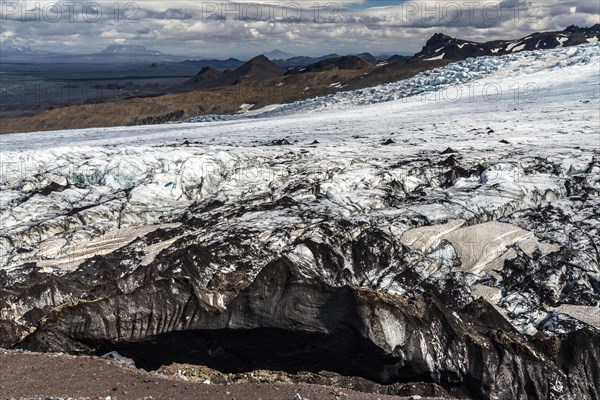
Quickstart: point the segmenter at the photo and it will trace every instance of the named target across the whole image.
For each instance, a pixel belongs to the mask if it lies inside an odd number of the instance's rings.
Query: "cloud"
[[[162,12],[144,11],[145,15],[145,18],[163,19],[172,20],[188,20],[194,18],[195,13],[188,12],[182,9],[170,8]]]
[[[307,0],[287,1],[226,1],[210,2],[186,0],[170,0],[167,7],[160,1],[129,2],[99,1],[90,2],[37,0],[24,2],[2,2],[0,12],[3,28],[0,38],[3,46],[22,45],[58,52],[93,52],[115,43],[140,44],[166,53],[202,56],[247,56],[279,47],[288,52],[312,55],[335,52],[397,52],[412,53],[418,51],[429,36],[436,32],[443,32],[452,36],[481,41],[525,36],[533,31],[560,30],[571,24],[590,25],[600,22],[600,6],[596,0],[526,2],[522,0],[477,1],[413,1],[369,0],[335,2]]]

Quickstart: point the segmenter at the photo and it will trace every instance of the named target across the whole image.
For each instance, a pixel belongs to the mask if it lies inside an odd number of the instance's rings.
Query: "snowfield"
[[[466,60],[417,75],[405,81],[228,116],[213,116],[206,122],[1,135],[0,266],[18,283],[32,262],[49,274],[65,275],[106,255],[129,272],[160,262],[177,272],[179,260],[168,256],[192,244],[206,249],[215,256],[203,269],[197,282],[205,286],[214,273],[237,273],[252,280],[267,263],[285,254],[303,274],[335,286],[351,284],[411,295],[432,287],[463,304],[483,295],[523,333],[569,331],[585,324],[600,328],[600,257],[597,250],[600,225],[600,45],[589,45]],[[33,303],[22,300],[0,310],[0,317],[25,324],[24,315],[34,307],[57,306],[74,298],[42,295]],[[215,296],[205,300],[217,308],[227,308],[227,296]],[[328,258],[318,253],[324,245],[332,255]]]

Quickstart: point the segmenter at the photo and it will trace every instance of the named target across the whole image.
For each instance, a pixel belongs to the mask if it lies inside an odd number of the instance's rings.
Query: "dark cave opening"
[[[424,382],[432,382],[430,374],[420,374],[402,364],[401,359],[385,355],[383,351],[371,342],[361,337],[358,332],[351,333],[347,331],[327,333],[317,332],[293,331],[276,328],[258,328],[254,329],[229,329],[184,331],[164,333],[146,341],[121,343],[107,342],[96,344],[96,354],[101,355],[111,351],[115,351],[134,360],[137,367],[152,370],[174,363],[183,363],[201,365],[227,373],[248,372],[261,369],[294,373],[302,371],[313,372],[328,371],[347,376],[358,376],[382,384],[402,381],[407,382],[419,381]]]

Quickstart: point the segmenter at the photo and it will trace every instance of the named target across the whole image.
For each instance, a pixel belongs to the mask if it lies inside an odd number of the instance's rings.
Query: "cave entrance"
[[[398,377],[399,371],[405,381],[423,381],[423,377],[399,368],[400,360],[385,354],[379,347],[361,337],[359,333],[346,330],[331,333],[303,332],[272,328],[259,328],[255,329],[241,329],[199,330],[164,333],[144,342],[118,343],[103,343],[97,346],[97,354],[101,355],[111,351],[116,351],[122,355],[133,359],[138,367],[148,370],[154,370],[174,362],[201,365],[227,373],[239,373],[262,369],[292,373],[303,371],[314,372],[329,371],[348,376],[358,376],[383,384],[388,383],[388,375]]]

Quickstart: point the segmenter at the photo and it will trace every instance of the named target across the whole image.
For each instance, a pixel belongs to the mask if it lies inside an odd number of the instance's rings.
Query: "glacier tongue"
[[[597,133],[593,127],[598,95],[595,88],[587,83],[587,73],[597,67],[598,45],[522,53],[500,57],[471,59],[421,74],[406,81],[293,104],[269,111],[269,115],[281,114],[282,109],[301,113],[282,118],[263,118],[211,124],[101,129],[107,139],[127,145],[99,147],[97,130],[14,135],[2,137],[3,150],[0,267],[10,271],[31,262],[45,268],[75,269],[84,260],[123,248],[145,246],[143,237],[160,228],[162,232],[197,213],[215,221],[204,229],[176,228],[172,237],[191,237],[198,244],[236,236],[239,230],[249,236],[241,242],[271,254],[248,271],[251,279],[267,260],[279,254],[299,254],[307,274],[319,276],[323,267],[306,246],[296,244],[304,240],[331,246],[331,233],[322,226],[347,220],[350,227],[340,240],[351,243],[373,228],[389,232],[389,240],[404,243],[431,263],[428,254],[439,250],[441,239],[451,242],[461,270],[482,278],[502,269],[504,260],[515,257],[514,244],[531,257],[538,249],[544,256],[563,244],[556,234],[542,245],[525,220],[511,222],[511,215],[540,207],[553,208],[556,201],[566,207],[568,214],[578,215],[578,207],[594,207],[595,197],[584,203],[570,202],[565,199],[597,193]],[[538,89],[536,101],[524,104],[511,96],[491,102],[483,98],[430,103],[418,98],[346,110],[349,104],[379,103],[383,94],[467,82],[482,77],[481,85],[500,79],[535,82]],[[351,256],[339,242],[340,268],[349,273],[327,280],[332,284],[380,282],[380,286],[403,293],[407,290],[387,275],[405,267],[390,265],[388,269],[358,273]],[[58,146],[28,151],[31,135],[58,142]],[[273,134],[297,140],[292,146],[269,146]],[[335,109],[306,115],[301,112],[317,104],[328,104]],[[165,245],[151,244],[165,252],[174,244],[169,234],[165,234]],[[165,147],[155,134],[164,130],[173,144]],[[177,143],[178,131],[197,142]],[[384,138],[393,136],[395,144],[382,146]],[[130,269],[134,270],[141,260],[130,259]],[[597,262],[587,276],[598,276]],[[546,118],[547,109],[555,108],[551,121]],[[141,144],[126,143],[134,134]],[[440,153],[450,143],[454,151]],[[437,271],[432,265],[417,270]],[[219,204],[206,211],[203,204]],[[143,264],[150,264],[152,257],[147,254]],[[407,239],[416,231],[420,237]]]
[[[24,337],[56,316],[74,304],[91,302],[90,307],[113,307],[145,290],[174,298],[164,303],[176,310],[152,327],[159,335],[199,323],[184,312],[185,306],[175,302],[189,285],[204,312],[234,313],[229,302],[240,302],[240,292],[259,297],[261,279],[289,280],[292,288],[297,283],[289,275],[326,285],[332,292],[344,286],[415,298],[433,292],[450,311],[479,306],[478,297],[484,298],[522,333],[564,334],[587,328],[597,330],[600,295],[600,260],[596,240],[600,235],[600,176],[597,85],[590,84],[590,76],[598,77],[598,44],[571,48],[519,53],[496,58],[471,59],[392,84],[281,106],[256,117],[201,123],[19,134],[1,137],[0,283],[11,290],[0,293],[0,341],[8,335],[3,320]],[[371,326],[369,332],[383,340],[381,347],[408,342],[393,311],[376,308],[383,327]],[[418,96],[422,93],[440,94],[453,85],[463,90],[496,85],[505,91],[498,99],[481,92],[450,101],[439,96]],[[431,354],[418,332],[408,336],[423,349],[423,375],[441,367]],[[142,317],[131,333],[144,338]],[[72,329],[91,323],[79,314]],[[515,89],[529,86],[530,91],[517,97]],[[286,265],[270,275],[264,267]],[[284,137],[291,145],[276,145]]]

